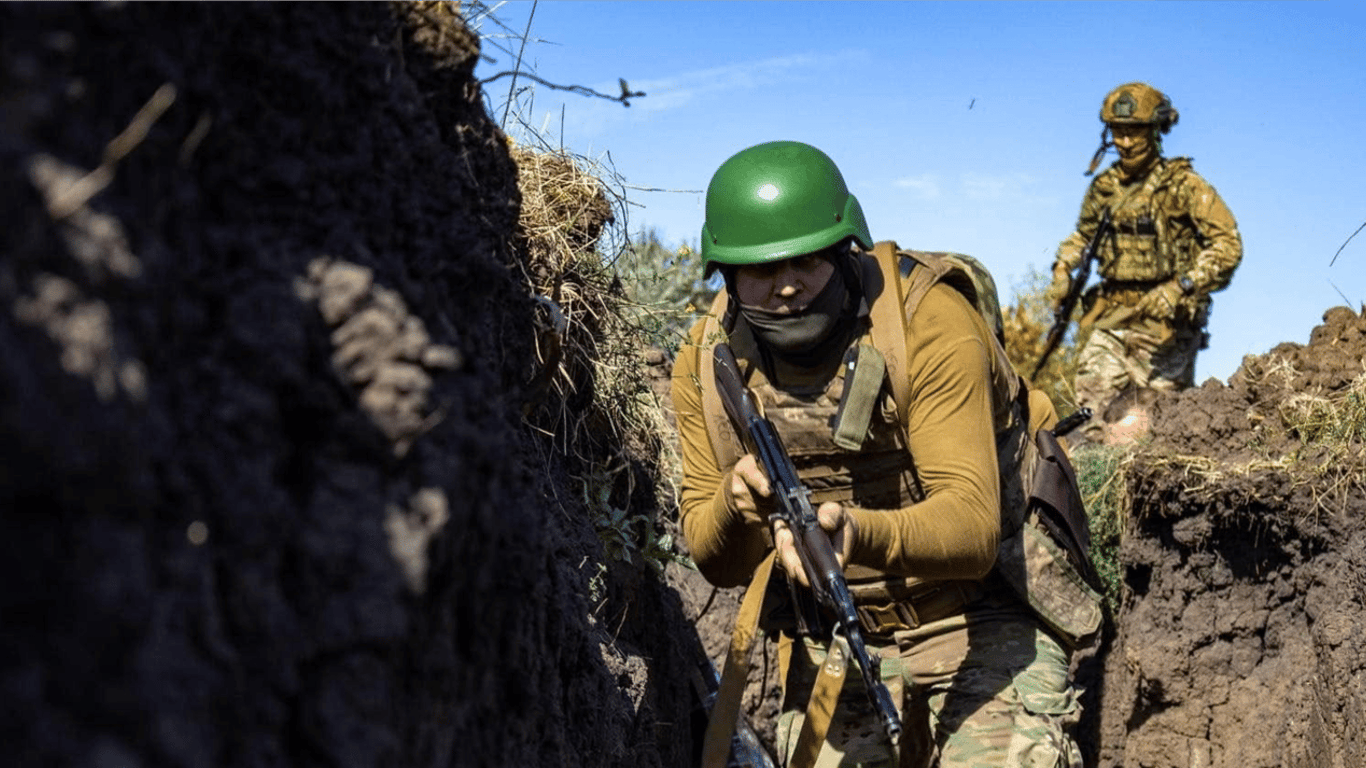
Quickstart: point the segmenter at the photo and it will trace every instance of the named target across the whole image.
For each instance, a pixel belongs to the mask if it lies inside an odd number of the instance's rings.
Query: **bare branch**
[[[1340,247],[1334,255],[1329,265],[1331,267],[1336,260],[1337,257],[1351,240],[1364,229],[1366,229],[1366,222],[1364,222]]]
[[[623,92],[617,96],[608,95],[587,87],[578,85],[567,86],[552,83],[530,73],[518,71],[504,71],[479,81],[481,85],[489,83],[507,76],[527,78],[552,89],[572,92],[582,95],[601,98],[611,101],[619,101],[625,106],[630,107],[628,99],[647,96],[644,91],[632,91],[625,87],[625,80],[619,80],[623,87]]]
[[[49,215],[55,220],[71,215],[102,190],[113,180],[117,164],[138,146],[146,137],[152,126],[175,101],[176,89],[171,83],[162,85],[138,111],[129,125],[106,145],[100,165],[84,177],[78,180],[48,202]]]

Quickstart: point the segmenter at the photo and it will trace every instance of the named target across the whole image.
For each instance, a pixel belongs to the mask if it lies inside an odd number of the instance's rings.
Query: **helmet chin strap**
[[[1101,162],[1108,149],[1113,145],[1109,138],[1110,130],[1110,126],[1106,123],[1101,132],[1101,144],[1094,154],[1087,169],[1084,174],[1087,176],[1092,175]]]
[[[1110,137],[1111,131],[1110,125],[1106,124],[1101,133],[1101,144],[1094,154],[1084,175],[1088,176],[1092,175],[1100,164],[1105,154],[1114,144]],[[1163,131],[1156,125],[1151,125],[1150,140],[1153,150],[1150,157],[1145,158],[1135,170],[1139,170],[1150,165],[1156,158],[1162,154],[1162,146],[1161,135]]]

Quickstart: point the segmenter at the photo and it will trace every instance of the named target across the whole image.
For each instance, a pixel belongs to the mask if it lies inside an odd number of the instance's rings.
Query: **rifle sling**
[[[727,768],[732,740],[739,718],[742,695],[747,683],[749,665],[748,660],[758,632],[758,625],[768,584],[774,565],[776,551],[771,551],[758,567],[747,589],[738,612],[718,691],[705,734],[703,747],[702,768]]]
[[[837,633],[832,640],[811,692],[805,716],[797,741],[788,759],[787,768],[810,768],[815,765],[828,733],[849,666],[850,652],[848,644],[842,635]]]

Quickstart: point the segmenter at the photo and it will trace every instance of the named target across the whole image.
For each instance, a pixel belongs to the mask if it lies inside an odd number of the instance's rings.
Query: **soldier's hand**
[[[1160,284],[1147,292],[1142,298],[1136,308],[1137,313],[1145,317],[1156,319],[1173,318],[1176,314],[1176,310],[1183,293],[1176,280],[1172,280]]]
[[[817,519],[822,529],[829,537],[838,562],[842,569],[848,562],[856,532],[856,525],[852,517],[848,515],[840,504],[833,502],[825,502],[817,510]],[[784,521],[779,520],[774,523],[773,537],[778,556],[779,564],[787,574],[804,586],[810,586],[794,544],[794,538],[790,529]]]
[[[1044,300],[1049,307],[1056,308],[1067,294],[1070,288],[1070,276],[1065,272],[1060,275],[1055,275],[1054,279],[1047,290],[1044,295]]]
[[[753,454],[746,454],[737,462],[728,479],[730,494],[734,503],[734,507],[745,519],[747,523],[765,525],[772,508],[772,488]]]

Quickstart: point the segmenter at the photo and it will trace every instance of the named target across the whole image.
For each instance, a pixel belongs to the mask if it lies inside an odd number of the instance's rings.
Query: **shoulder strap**
[[[900,302],[888,301],[875,302],[871,309],[873,342],[886,359],[894,401],[899,411],[908,406],[910,381],[906,374],[907,327],[918,306],[934,285],[944,282],[962,294],[982,315],[991,336],[993,321],[988,312],[999,313],[995,297],[980,297],[978,285],[961,255],[898,249],[893,241],[875,244],[874,252],[883,273],[902,297]],[[1001,442],[1002,433],[1014,425],[1029,425],[1028,383],[1015,371],[1000,337],[992,335],[990,353],[1000,377],[992,386],[1000,388],[995,397],[994,426],[998,434],[998,454],[1005,450],[1018,460],[1018,452],[1007,445],[1023,443],[1023,430],[1012,440]]]
[[[873,251],[888,295],[873,302],[870,309],[871,333],[874,345],[884,357],[892,389],[893,399],[899,409],[905,408],[909,401],[909,379],[907,375],[907,339],[909,318],[913,317],[920,303],[934,285],[944,280],[955,267],[936,253],[901,250],[893,240],[875,243]],[[972,290],[970,280],[968,286],[955,286],[960,290]],[[975,292],[968,299],[976,306]],[[900,300],[888,300],[898,296]]]
[[[900,410],[909,400],[909,380],[907,374],[907,352],[908,312],[902,290],[903,278],[912,274],[912,264],[906,258],[903,272],[903,258],[894,241],[881,241],[874,245],[873,252],[876,262],[876,276],[869,276],[881,282],[877,292],[869,291],[871,302],[869,315],[873,345],[882,353],[892,390],[893,401]]]
[[[721,322],[727,310],[728,294],[722,290],[717,295],[709,312],[701,321],[702,327],[697,335],[700,358],[698,368],[702,413],[710,444],[718,466],[723,471],[734,465],[745,452],[724,409],[719,392],[714,384],[715,376],[713,350],[716,344],[723,342],[729,343],[740,365],[742,378],[748,380],[758,348],[752,334],[747,325],[740,323],[733,334],[726,334]]]

